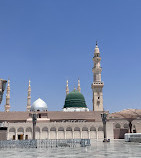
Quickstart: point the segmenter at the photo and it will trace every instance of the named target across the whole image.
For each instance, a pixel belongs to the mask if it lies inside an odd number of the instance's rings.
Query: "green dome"
[[[79,108],[87,108],[84,96],[79,92],[78,91],[74,89],[72,92],[66,95],[65,103],[64,108],[76,107]]]

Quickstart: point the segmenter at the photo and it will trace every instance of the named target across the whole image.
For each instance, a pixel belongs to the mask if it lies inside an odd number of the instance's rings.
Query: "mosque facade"
[[[69,92],[69,86],[67,80],[66,91],[66,96],[64,104],[62,111],[48,111],[46,103],[42,99],[38,99],[31,105],[31,85],[29,80],[27,103],[27,108],[26,106],[27,111],[16,111],[14,112],[10,111],[10,80],[8,80],[6,99],[5,111],[0,113],[0,139],[2,140],[6,139],[7,140],[18,140],[33,139],[33,130],[32,115],[36,113],[37,115],[37,121],[35,131],[35,138],[38,139],[85,139],[98,140],[104,138],[103,125],[101,115],[103,112],[103,90],[104,84],[101,80],[101,74],[102,70],[100,62],[101,60],[100,52],[97,43],[96,45],[93,58],[94,66],[92,70],[93,74],[93,82],[91,86],[93,96],[92,100],[93,104],[93,111],[90,111],[87,106],[85,99],[82,93],[81,94],[80,80],[78,80],[78,87],[71,92]],[[107,138],[112,139],[116,139],[123,138],[125,132],[129,132],[129,129],[133,132],[141,132],[141,110],[136,110],[136,112],[133,110],[129,110],[124,113],[124,115],[121,113],[115,113],[111,114],[107,111],[106,113],[108,114],[106,128]],[[128,128],[132,126],[132,128]]]

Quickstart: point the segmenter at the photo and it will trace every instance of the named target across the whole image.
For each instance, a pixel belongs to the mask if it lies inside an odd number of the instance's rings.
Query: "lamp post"
[[[33,113],[32,116],[33,129],[33,140],[35,140],[35,130],[37,119],[37,114],[35,113]]]
[[[7,81],[2,79],[0,79],[0,104],[1,104],[3,97],[4,89],[5,91]]]
[[[109,142],[109,140],[107,140],[106,126],[107,119],[107,115],[104,111],[101,115],[102,120],[103,124],[104,135],[104,139],[103,142]]]

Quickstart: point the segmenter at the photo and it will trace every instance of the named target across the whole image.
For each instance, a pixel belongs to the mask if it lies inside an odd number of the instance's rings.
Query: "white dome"
[[[31,107],[31,111],[47,111],[47,105],[43,100],[39,98],[40,99],[38,99],[33,103]]]

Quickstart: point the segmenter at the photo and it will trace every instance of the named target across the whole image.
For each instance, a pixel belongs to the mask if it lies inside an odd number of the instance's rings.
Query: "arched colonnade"
[[[59,126],[61,127],[54,127],[56,126],[48,127],[46,126],[42,127],[36,126],[35,133],[35,134],[36,139],[103,139],[103,128],[102,126],[96,127],[92,126],[88,127],[87,126],[81,127],[78,126],[74,127],[69,126],[67,127]],[[10,127],[8,130],[8,139],[14,139],[16,140],[21,139],[25,140],[26,139],[32,139],[32,128],[30,127],[20,127],[14,128],[16,127]]]

